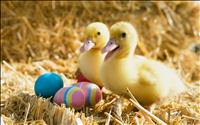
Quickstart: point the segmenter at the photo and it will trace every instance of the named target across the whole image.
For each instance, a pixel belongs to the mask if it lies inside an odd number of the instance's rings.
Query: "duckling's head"
[[[138,35],[135,29],[130,23],[126,22],[118,22],[111,26],[110,30],[111,38],[107,44],[102,50],[103,53],[108,52],[106,58],[110,57],[115,54],[116,56],[120,58],[125,57],[130,54],[135,50],[137,43],[138,39]]]
[[[95,22],[90,24],[89,24],[86,29],[86,38],[87,38],[83,45],[80,49],[81,52],[89,51],[91,49],[97,49],[101,50],[106,44],[109,39],[110,33],[109,35],[109,30],[105,24],[100,22]]]

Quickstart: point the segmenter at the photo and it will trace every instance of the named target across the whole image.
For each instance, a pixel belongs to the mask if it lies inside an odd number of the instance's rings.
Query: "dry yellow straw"
[[[128,93],[131,98],[136,102],[139,104],[139,103],[133,95],[127,87],[127,89]],[[142,112],[144,116],[151,124],[155,125],[153,121],[149,118],[149,116]]]
[[[114,117],[109,113],[105,112],[104,114],[108,116],[110,118],[111,118],[119,124],[122,125],[124,125],[121,121]]]
[[[129,100],[134,104],[134,105],[136,108],[149,116],[157,123],[163,125],[168,125],[163,121],[161,120],[157,117],[144,108],[139,104],[132,99]]]
[[[127,90],[132,99],[129,99],[134,105],[136,108],[146,115],[147,115],[153,119],[156,123],[163,125],[167,125],[165,122],[161,120],[153,114],[141,106],[133,95],[127,87]]]
[[[47,73],[47,70],[40,65],[41,64],[35,63],[36,67],[40,69],[42,72],[43,73]]]
[[[28,79],[26,79],[28,78],[24,76],[24,75],[17,71],[17,70],[4,60],[3,59],[3,64],[4,64],[10,69],[15,72],[15,73],[26,81],[29,82],[27,83],[31,85],[31,81]]]

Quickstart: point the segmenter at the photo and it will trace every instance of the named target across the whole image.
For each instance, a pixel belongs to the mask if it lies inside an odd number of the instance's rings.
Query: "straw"
[[[187,124],[185,123],[197,124],[200,112],[199,108],[200,96],[199,86],[200,76],[200,67],[198,49],[200,26],[199,20],[200,14],[199,4],[193,4],[193,2],[154,2],[150,1],[146,2],[134,1],[81,1],[83,2],[75,1],[26,1],[2,1],[1,4],[1,68],[1,115],[5,124],[51,124],[55,125],[59,124],[76,124],[81,120],[82,124],[105,124],[109,116],[110,118],[109,123],[126,124],[124,123],[147,124],[155,124],[164,123],[158,119],[161,119],[169,124]],[[119,21],[126,21],[132,23],[138,32],[139,42],[135,52],[132,54],[144,56],[169,65],[180,73],[182,79],[188,86],[189,90],[174,97],[168,97],[162,100],[158,103],[154,103],[154,106],[150,112],[146,113],[143,107],[137,103],[136,99],[130,95],[132,101],[124,98],[109,91],[102,90],[103,96],[102,100],[94,106],[88,107],[79,111],[63,106],[59,106],[55,104],[49,99],[44,99],[34,96],[34,81],[41,73],[50,72],[55,72],[62,75],[62,77],[67,83],[77,81],[75,72],[78,68],[79,49],[82,41],[87,39],[85,31],[86,26],[95,21],[103,22],[109,27],[113,24]],[[140,112],[130,109],[133,105],[139,108]],[[121,108],[115,108],[118,103],[120,103]],[[120,102],[115,100],[119,98],[124,100]],[[108,113],[112,110],[112,114]],[[138,116],[134,115],[137,112]]]

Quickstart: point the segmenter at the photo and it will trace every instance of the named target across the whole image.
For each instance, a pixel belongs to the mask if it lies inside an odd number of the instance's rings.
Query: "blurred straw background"
[[[40,66],[47,70],[62,73],[66,76],[65,82],[71,83],[75,81],[75,74],[77,70],[77,58],[79,54],[78,50],[81,44],[81,41],[85,39],[84,32],[85,27],[90,23],[96,21],[100,21],[105,23],[109,26],[118,21],[129,21],[135,26],[139,34],[140,39],[136,53],[153,59],[160,60],[176,69],[180,74],[189,87],[188,91],[177,97],[161,100],[161,102],[155,104],[150,107],[150,112],[168,124],[200,124],[200,57],[200,4],[192,2],[140,2],[128,1],[124,2],[118,1],[95,1],[89,2],[81,1],[50,1],[52,2],[44,1],[2,1],[1,4],[1,117],[5,124],[39,124],[43,125],[48,124],[52,125],[69,124],[134,124],[138,125],[147,124],[154,124],[141,111],[133,110],[128,110],[133,106],[127,99],[121,99],[116,95],[104,92],[104,99],[94,107],[88,107],[78,112],[68,108],[58,106],[45,99],[34,96],[33,88],[35,80],[42,72]]]

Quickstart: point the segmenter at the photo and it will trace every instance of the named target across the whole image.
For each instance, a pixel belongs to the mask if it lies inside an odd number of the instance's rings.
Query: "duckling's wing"
[[[162,75],[166,74],[166,67],[160,63],[156,61],[154,61],[150,59],[146,59],[146,58],[141,56],[137,56],[137,60],[140,60],[136,62],[138,63],[138,75],[140,80],[140,84],[151,85],[157,84],[157,83],[162,80],[159,79],[163,79],[162,76]]]
[[[139,83],[145,85],[146,83],[146,85],[150,84],[154,84],[155,83],[153,79],[154,77],[153,69],[149,65],[147,62],[149,62],[149,60],[143,56],[138,55],[134,55],[133,59],[134,67],[134,71],[135,69],[138,73]]]

